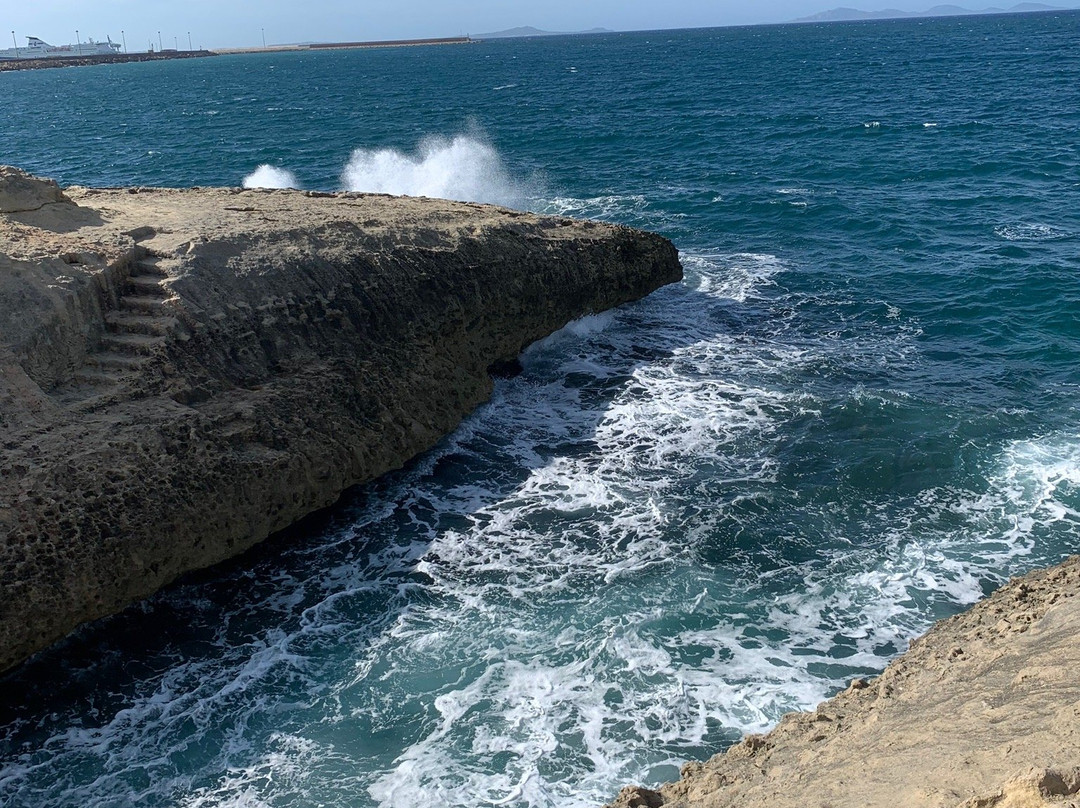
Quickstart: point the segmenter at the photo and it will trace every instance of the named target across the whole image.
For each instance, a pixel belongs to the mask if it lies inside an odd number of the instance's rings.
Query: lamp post
[[[262,46],[264,50],[266,47],[265,33],[265,29],[261,29],[262,39]]]
[[[81,37],[80,37],[78,29],[76,29],[77,44],[78,52],[79,56],[81,56]]]
[[[159,31],[158,30],[159,46],[159,52],[163,50],[163,48],[161,36],[161,32]]]
[[[124,32],[124,30],[121,31],[123,44],[125,54],[128,52],[126,44],[126,38]]]
[[[174,50],[178,50],[178,37],[174,36]]]
[[[15,50],[16,59],[19,59],[19,54],[15,32],[14,29],[11,33],[13,38],[13,42]]]
[[[189,45],[189,52],[193,50],[190,31],[187,33]]]

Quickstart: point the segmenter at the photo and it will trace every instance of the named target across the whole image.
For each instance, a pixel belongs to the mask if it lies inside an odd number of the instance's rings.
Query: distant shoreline
[[[314,50],[327,50],[414,46],[422,46],[468,44],[480,41],[467,36],[460,37],[436,38],[325,43],[314,43],[243,48],[227,48],[217,49],[212,52],[216,55],[262,53],[287,52]]]
[[[290,52],[413,46],[424,46],[468,44],[480,41],[467,36],[458,37],[373,41],[320,43],[243,48],[226,48],[210,50],[184,51],[169,50],[126,54],[112,54],[12,60],[0,60],[0,72],[10,71],[136,62],[208,57],[220,55]]]
[[[969,9],[953,5],[938,5],[923,11],[904,11],[893,9],[874,11],[865,11],[853,8],[837,8],[793,20],[792,23],[851,22],[885,20],[930,19],[994,15],[1048,13],[1077,10],[1068,8],[1025,2],[1006,8]]]

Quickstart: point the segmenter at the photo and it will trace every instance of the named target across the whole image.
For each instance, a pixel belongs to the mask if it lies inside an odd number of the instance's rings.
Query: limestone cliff
[[[0,632],[0,671],[92,619],[115,612],[184,573],[232,557],[311,511],[332,504],[346,487],[372,479],[432,446],[491,393],[490,369],[512,365],[523,347],[578,317],[639,298],[682,276],[674,247],[662,238],[617,226],[525,214],[489,206],[369,195],[226,189],[67,189],[0,168]]]

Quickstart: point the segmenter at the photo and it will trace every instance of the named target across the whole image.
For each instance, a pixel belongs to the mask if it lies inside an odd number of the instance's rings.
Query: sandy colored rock
[[[0,213],[20,212],[37,210],[48,204],[67,201],[55,180],[36,177],[11,166],[0,166]]]
[[[964,801],[959,808],[1039,808],[1057,806],[1061,808],[1076,808],[1080,803],[1080,766],[1069,770],[1039,769],[1033,768],[1008,780],[1001,789],[989,796],[974,797]]]
[[[1016,579],[964,613],[937,624],[874,680],[859,680],[811,713],[788,714],[769,735],[753,735],[707,762],[686,764],[680,780],[642,797],[633,789],[625,789],[612,805],[676,808],[958,808],[1080,807],[1080,555],[1058,566]]]
[[[617,226],[530,215],[490,206],[370,195],[227,189],[68,189],[68,197],[6,170],[16,209],[0,215],[0,660],[2,670],[63,636],[82,622],[115,612],[184,573],[234,556],[314,510],[332,504],[344,489],[399,466],[443,437],[492,392],[491,369],[511,370],[522,348],[578,317],[634,300],[682,276],[674,247],[662,238]]]

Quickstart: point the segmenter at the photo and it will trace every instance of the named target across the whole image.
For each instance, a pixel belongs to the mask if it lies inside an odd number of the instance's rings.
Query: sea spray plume
[[[394,149],[356,149],[342,172],[342,185],[346,190],[441,198],[522,207],[526,205],[528,197],[524,184],[511,177],[496,149],[474,136],[458,135],[453,138],[431,137],[421,141],[415,154],[410,155]]]
[[[295,189],[299,187],[296,176],[290,171],[267,164],[262,164],[257,167],[255,171],[243,178],[242,186],[247,189],[258,188],[284,189],[289,188]]]

